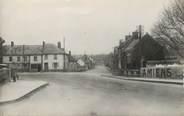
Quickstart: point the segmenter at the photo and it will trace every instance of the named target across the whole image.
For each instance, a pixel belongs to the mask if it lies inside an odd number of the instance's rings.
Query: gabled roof
[[[4,46],[4,55],[24,55],[22,54],[27,55],[32,55],[47,54],[63,54],[64,52],[64,51],[61,47],[61,49],[56,46],[57,45],[51,44],[45,44],[44,50],[42,45],[15,45],[12,47],[9,45]]]

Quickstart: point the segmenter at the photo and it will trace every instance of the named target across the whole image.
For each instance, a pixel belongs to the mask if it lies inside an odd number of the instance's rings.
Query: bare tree
[[[152,34],[161,41],[162,41],[169,46],[177,51],[178,55],[179,55],[183,58],[184,58],[184,54],[183,54],[181,49],[184,45],[184,0],[174,0],[176,1],[172,2],[170,6],[164,9],[160,18],[158,22],[157,22],[152,30]]]

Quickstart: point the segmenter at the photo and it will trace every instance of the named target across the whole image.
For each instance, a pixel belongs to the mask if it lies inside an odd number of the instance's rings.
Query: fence
[[[182,65],[175,65],[171,66],[157,66],[151,67],[141,68],[141,76],[151,78],[166,78],[179,79],[183,78],[184,70],[184,66]]]

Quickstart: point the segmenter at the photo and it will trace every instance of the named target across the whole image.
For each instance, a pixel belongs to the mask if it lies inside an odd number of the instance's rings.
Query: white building
[[[45,42],[44,41],[42,45],[14,45],[13,41],[12,43],[11,41],[11,45],[6,45],[5,48],[3,56],[3,63],[6,64],[10,65],[12,67],[22,71],[62,71],[67,68],[66,67],[68,62],[68,54],[65,53],[63,48],[61,48],[61,44],[59,41],[57,46],[53,44],[45,44]]]

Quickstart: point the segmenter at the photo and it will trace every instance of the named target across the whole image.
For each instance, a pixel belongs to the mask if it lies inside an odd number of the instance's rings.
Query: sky
[[[16,44],[34,44],[38,45],[43,43],[42,42],[57,44],[58,41],[61,41],[63,47],[63,38],[65,38],[66,46],[66,50],[71,50],[72,54],[104,54],[112,52],[114,47],[118,45],[120,39],[124,39],[124,36],[131,33],[133,31],[135,31],[137,25],[144,25],[144,32],[149,32],[158,19],[163,8],[168,5],[171,0],[0,0],[0,35],[9,45],[12,40]]]

